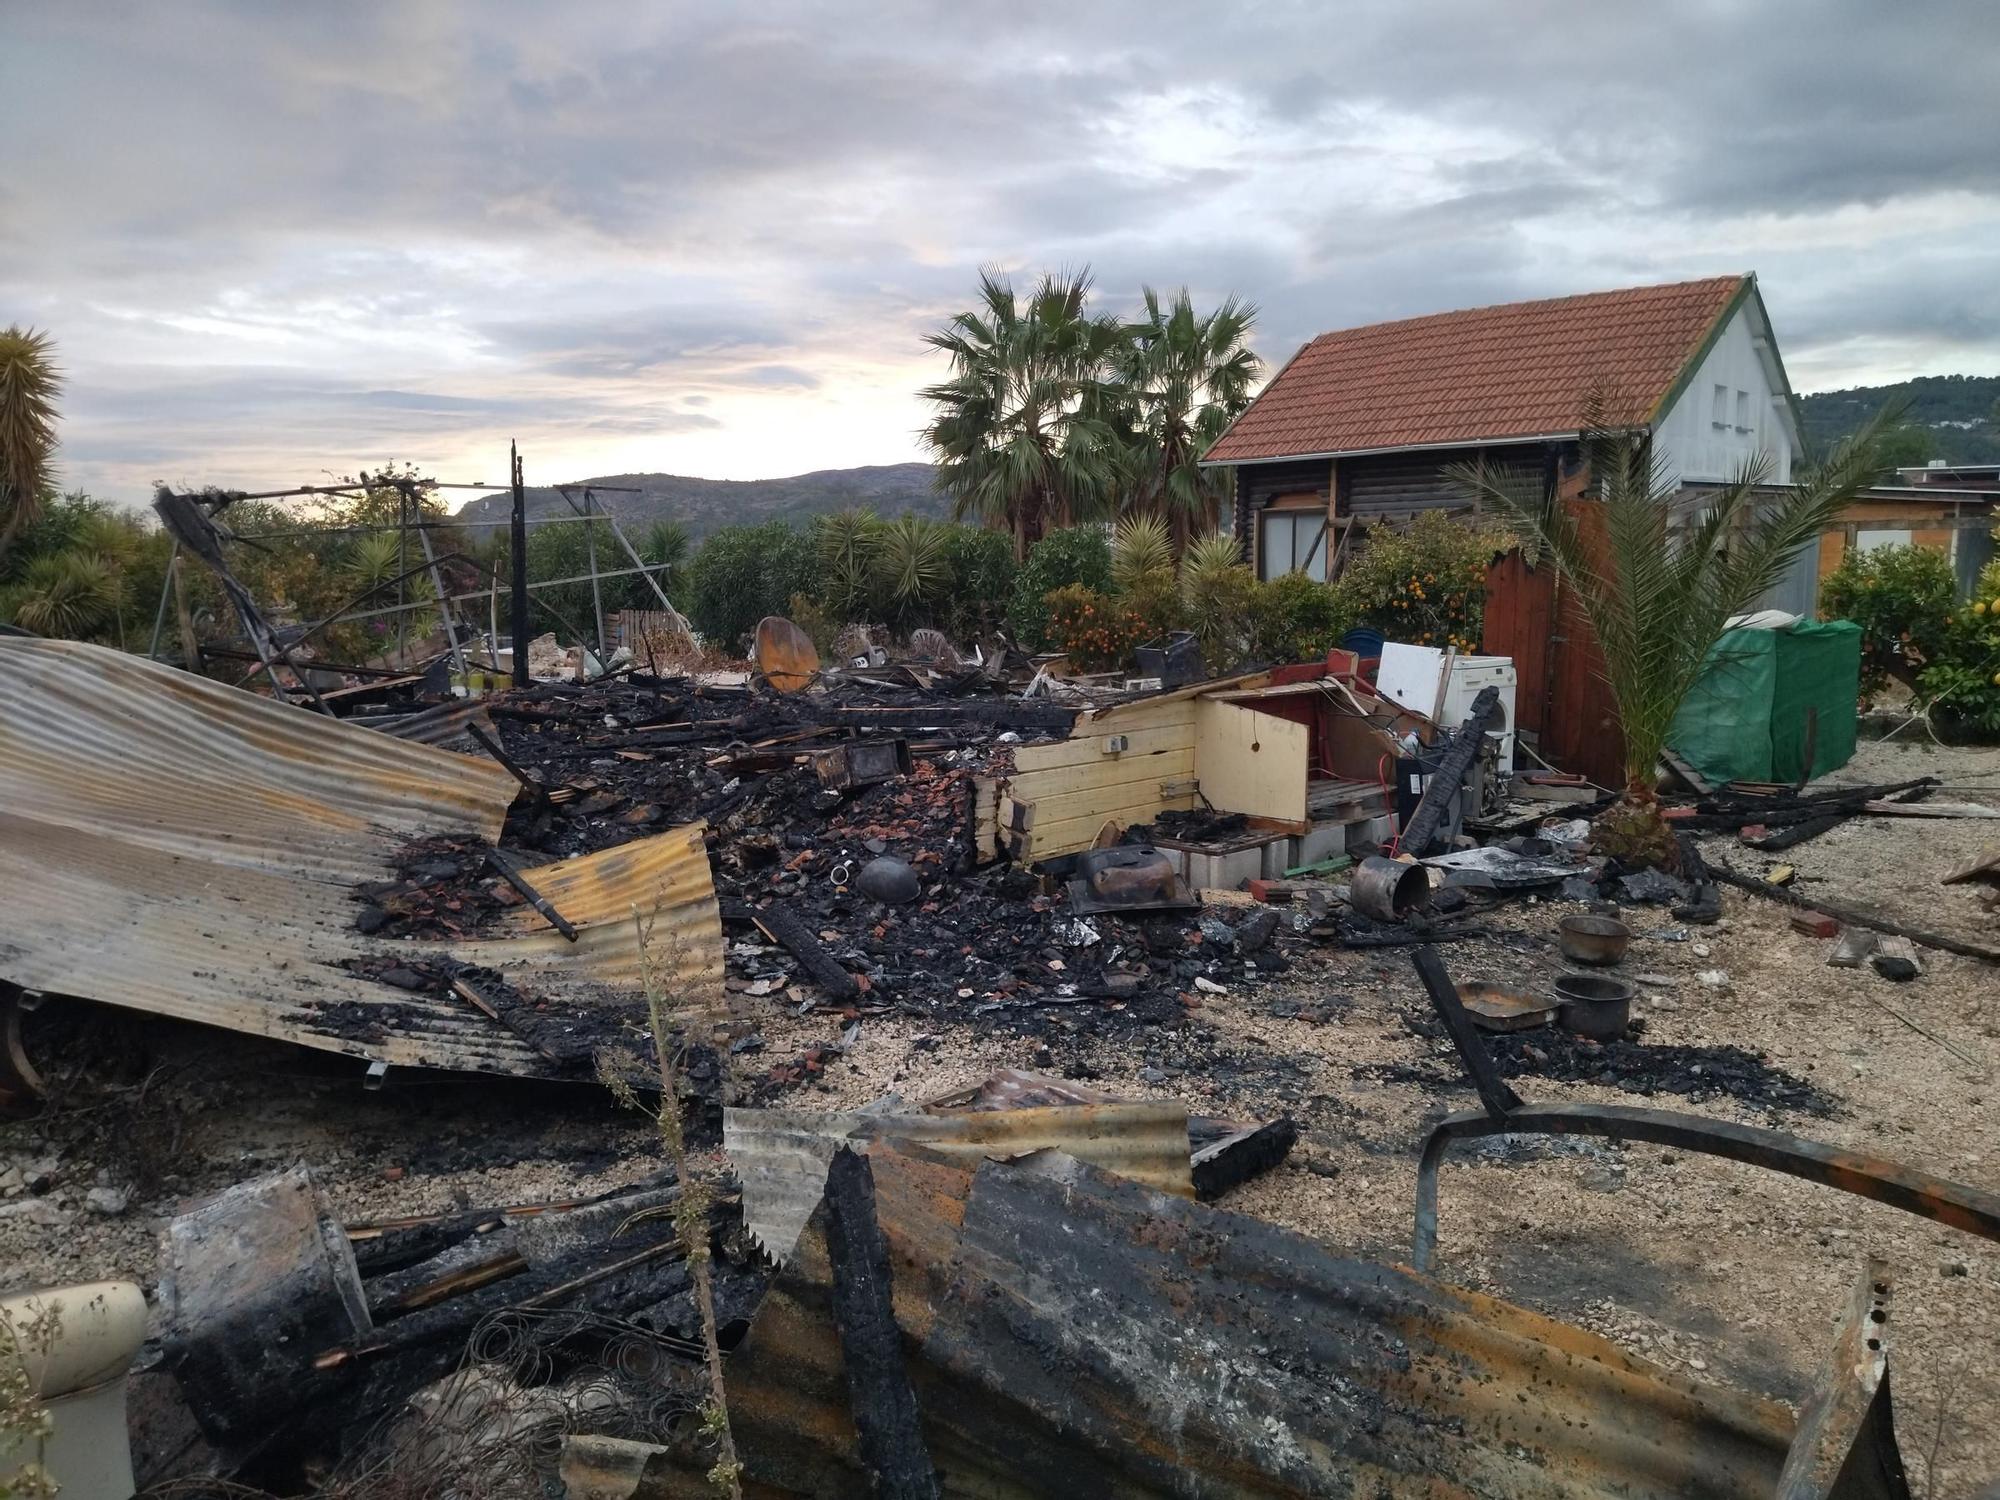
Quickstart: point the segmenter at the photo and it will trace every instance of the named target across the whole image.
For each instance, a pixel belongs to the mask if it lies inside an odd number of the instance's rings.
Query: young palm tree
[[[1454,466],[1449,475],[1458,490],[1507,515],[1575,590],[1604,655],[1604,672],[1623,730],[1626,783],[1618,802],[1597,821],[1595,838],[1599,850],[1630,863],[1672,868],[1678,863],[1675,841],[1661,816],[1655,791],[1658,761],[1676,712],[1730,620],[1775,585],[1801,548],[1813,542],[1880,473],[1878,421],[1795,476],[1791,487],[1774,495],[1766,485],[1768,463],[1757,458],[1713,494],[1704,513],[1680,522],[1670,512],[1677,484],[1663,474],[1649,442],[1636,433],[1596,431],[1583,441],[1596,496],[1577,505],[1512,485],[1468,465]]]
[[[13,325],[0,333],[0,559],[4,557],[22,527],[32,523],[39,513],[53,476],[52,459],[55,447],[56,400],[62,386],[48,335]]]
[[[1166,305],[1151,287],[1144,289],[1144,316],[1136,327],[1120,374],[1138,409],[1139,471],[1132,505],[1168,518],[1176,554],[1185,550],[1191,537],[1215,530],[1229,481],[1225,472],[1200,470],[1199,459],[1248,404],[1261,361],[1243,344],[1255,324],[1258,308],[1232,296],[1207,316],[1197,315],[1185,287]]]
[[[1118,320],[1086,311],[1091,279],[1087,270],[1044,276],[1024,302],[1006,279],[989,270],[981,273],[981,309],[959,314],[926,341],[951,357],[951,376],[922,392],[939,410],[923,436],[937,459],[939,488],[954,499],[954,518],[976,515],[987,525],[1011,530],[1018,561],[1045,531],[1106,514],[1116,495],[1123,455],[1112,413],[1117,394],[1107,378],[1127,338]]]

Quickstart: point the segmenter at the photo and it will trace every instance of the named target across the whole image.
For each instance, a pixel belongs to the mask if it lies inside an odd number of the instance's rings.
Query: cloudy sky
[[[1707,0],[1635,6],[1580,0],[1205,3],[627,4],[343,0],[340,5],[69,0],[0,5],[0,320],[50,328],[67,368],[64,479],[133,502],[156,480],[262,487],[408,458],[443,479],[498,480],[514,435],[536,482],[639,469],[740,478],[920,457],[918,386],[940,373],[920,336],[968,300],[977,269],[1091,265],[1110,304],[1130,305],[1142,283],[1248,296],[1264,310],[1255,346],[1276,363],[1317,330],[1454,307],[1749,269],[1758,271],[1795,384],[1804,391],[1948,372],[2000,374],[2000,13],[1989,0]]]

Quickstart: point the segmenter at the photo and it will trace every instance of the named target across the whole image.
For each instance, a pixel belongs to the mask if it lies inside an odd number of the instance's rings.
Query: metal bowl
[[[1561,1003],[1557,1019],[1562,1027],[1579,1035],[1598,1040],[1614,1040],[1622,1037],[1630,1024],[1631,1003],[1636,993],[1636,986],[1624,980],[1602,975],[1566,974],[1556,980],[1553,989]]]
[[[1623,923],[1613,918],[1589,915],[1572,915],[1561,918],[1558,925],[1559,945],[1564,956],[1574,962],[1596,966],[1615,964],[1625,956],[1632,938],[1631,930]]]

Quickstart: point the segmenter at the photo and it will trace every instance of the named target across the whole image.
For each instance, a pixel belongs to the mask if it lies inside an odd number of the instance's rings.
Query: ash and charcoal
[[[827,695],[789,695],[632,678],[580,687],[549,684],[491,706],[503,750],[544,792],[515,801],[502,845],[547,861],[617,846],[666,824],[707,823],[714,881],[729,936],[730,988],[807,1008],[817,999],[853,1017],[896,1011],[933,1018],[961,1017],[1024,1032],[1169,1023],[1181,1017],[1198,981],[1225,985],[1284,972],[1304,934],[1289,913],[1257,912],[1231,922],[1184,913],[1106,913],[1080,919],[1032,873],[981,864],[975,848],[975,780],[1008,771],[1014,743],[1065,735],[1074,710],[1013,699],[963,698],[846,683]],[[357,925],[379,936],[452,939],[485,933],[522,898],[488,868],[476,842],[428,840],[407,849],[397,880],[362,890]],[[908,775],[852,789],[828,788],[802,756],[870,730],[911,736],[919,756]],[[769,1067],[771,1082],[803,1082],[838,1050],[831,1044]],[[804,959],[759,929],[773,909],[822,953]],[[588,1018],[557,1007],[565,1056],[590,1042]],[[1178,832],[1242,826],[1242,818],[1165,818]],[[416,988],[443,988],[451,977],[398,963],[430,981]],[[548,1005],[520,995],[522,1016],[547,1016]]]
[[[1628,1038],[1599,1042],[1550,1026],[1522,1032],[1487,1034],[1481,1039],[1502,1078],[1535,1078],[1603,1086],[1646,1097],[1672,1096],[1696,1103],[1722,1098],[1769,1112],[1831,1117],[1841,1112],[1837,1100],[1811,1082],[1771,1063],[1766,1057],[1732,1045],[1663,1044],[1643,1041],[1643,1023],[1636,1023]],[[1389,1064],[1365,1071],[1385,1081],[1413,1083],[1435,1092],[1458,1093],[1470,1087],[1454,1056],[1442,1068]],[[1448,1048],[1451,1039],[1435,1016],[1426,1013],[1405,1015],[1403,1024],[1410,1033]]]

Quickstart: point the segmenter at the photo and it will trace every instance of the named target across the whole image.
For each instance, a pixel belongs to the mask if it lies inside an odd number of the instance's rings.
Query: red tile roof
[[[1437,314],[1322,334],[1303,347],[1208,452],[1208,461],[1236,462],[1575,433],[1588,395],[1602,397],[1607,422],[1636,425],[1648,421],[1750,278],[1730,276]]]

